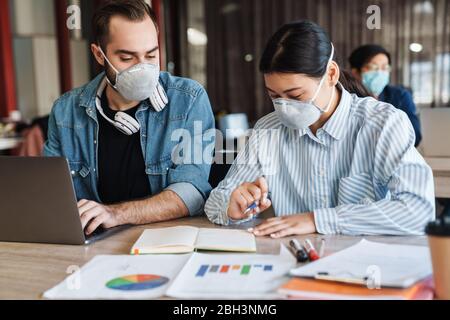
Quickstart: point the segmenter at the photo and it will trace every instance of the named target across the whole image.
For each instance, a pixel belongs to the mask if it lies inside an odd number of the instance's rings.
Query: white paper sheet
[[[292,254],[282,245],[280,255],[242,254],[210,254],[194,253],[169,289],[166,294],[170,297],[192,299],[220,299],[218,298],[231,299],[243,298],[252,299],[269,299],[278,297],[276,290],[289,279],[287,275],[290,269],[295,266],[296,261]]]
[[[160,297],[164,295],[167,289],[189,258],[191,254],[185,254],[181,255],[163,255],[141,256],[117,255],[107,255],[97,256],[76,272],[71,275],[58,285],[44,293],[44,298],[51,299],[152,299]],[[133,275],[142,275],[138,281],[133,280],[127,285],[128,279],[134,279]]]
[[[432,269],[431,260],[428,247],[377,243],[368,241],[364,239],[357,244],[353,246],[299,268],[291,270],[291,274],[295,276],[312,277],[321,273],[328,272],[330,276],[337,278],[348,279],[363,279],[369,276],[374,285],[378,284],[382,286],[405,288],[411,286],[416,282],[432,274]]]

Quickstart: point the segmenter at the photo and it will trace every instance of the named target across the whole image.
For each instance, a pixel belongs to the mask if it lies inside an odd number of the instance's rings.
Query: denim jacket
[[[171,76],[168,72],[160,72],[160,83],[166,92],[169,102],[162,111],[156,112],[149,100],[143,102],[136,113],[136,118],[140,125],[141,144],[148,178],[152,194],[155,195],[165,190],[172,190],[183,200],[192,216],[202,214],[205,202],[212,188],[208,182],[215,137],[214,130],[214,118],[208,96],[203,87],[193,80]],[[95,99],[98,87],[105,76],[103,72],[86,85],[66,93],[55,102],[49,120],[48,139],[45,144],[44,152],[45,156],[58,157],[65,157],[68,161],[77,198],[101,202],[98,192],[98,125]]]

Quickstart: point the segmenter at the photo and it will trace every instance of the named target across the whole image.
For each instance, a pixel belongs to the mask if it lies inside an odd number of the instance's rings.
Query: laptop
[[[78,245],[90,244],[120,231],[130,226],[122,226],[109,229],[98,228],[92,235],[86,236],[82,228],[77,205],[77,199],[75,193],[68,163],[65,158],[29,157],[31,158],[19,157],[0,156],[0,241],[9,242],[44,243]]]

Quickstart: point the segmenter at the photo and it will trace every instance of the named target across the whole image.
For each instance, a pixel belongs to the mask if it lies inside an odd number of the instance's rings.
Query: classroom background
[[[338,61],[342,67],[349,69],[348,57],[354,49],[363,44],[374,43],[385,47],[392,55],[391,83],[405,87],[412,93],[421,124],[423,138],[418,148],[434,171],[439,213],[446,205],[446,198],[450,198],[450,139],[450,90],[450,0],[301,0],[154,0],[149,2],[157,14],[160,30],[161,68],[175,75],[193,78],[206,87],[217,119],[217,127],[225,132],[227,128],[247,129],[273,109],[264,87],[263,78],[258,69],[259,60],[266,41],[275,30],[284,23],[300,19],[310,19],[327,29],[336,49]],[[90,51],[92,36],[90,21],[94,11],[103,0],[0,0],[0,146],[0,155],[40,155],[46,136],[46,122],[54,101],[63,93],[86,83],[101,71]],[[369,28],[367,24],[374,5],[380,9],[380,28]],[[217,184],[227,171],[226,167],[213,167],[212,184]],[[238,134],[224,139],[240,139]]]

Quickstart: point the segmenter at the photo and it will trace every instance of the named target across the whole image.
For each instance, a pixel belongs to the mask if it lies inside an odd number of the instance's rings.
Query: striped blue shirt
[[[226,225],[235,222],[228,219],[227,212],[230,195],[241,183],[255,181],[258,177],[265,176],[268,182],[272,203],[276,216],[283,216],[313,212],[317,231],[322,234],[369,235],[419,235],[424,233],[425,224],[435,218],[434,182],[431,169],[414,147],[415,137],[414,131],[406,114],[390,105],[371,98],[359,98],[341,87],[342,95],[338,106],[331,118],[314,135],[310,129],[296,130],[285,127],[273,112],[258,121],[245,147],[239,154],[226,177],[211,194],[205,205],[205,212],[212,222]]]

